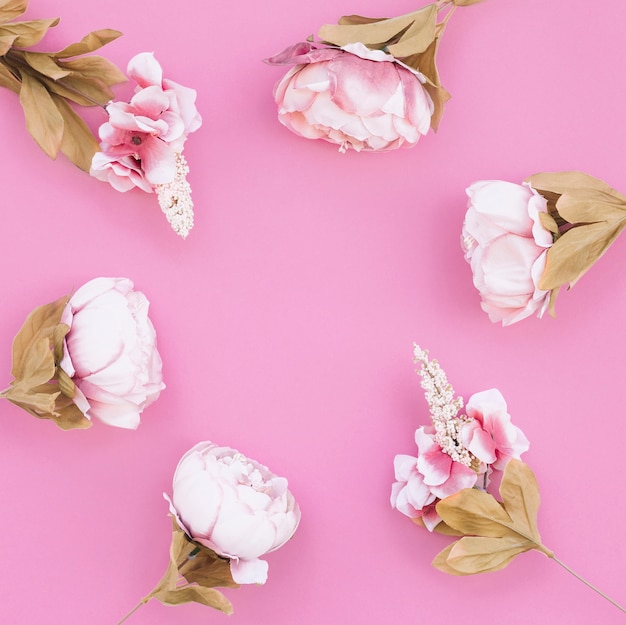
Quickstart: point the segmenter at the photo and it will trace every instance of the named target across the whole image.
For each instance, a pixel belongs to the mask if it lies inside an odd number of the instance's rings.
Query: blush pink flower
[[[497,470],[503,471],[507,463],[514,458],[520,460],[521,454],[529,450],[529,442],[521,429],[511,423],[511,418],[507,411],[507,404],[501,393],[495,388],[472,395],[467,404],[466,409],[467,416],[473,420],[461,428],[461,442],[476,458]]]
[[[260,557],[280,547],[294,535],[300,519],[300,508],[288,488],[287,480],[274,474],[266,467],[228,447],[220,447],[207,441],[198,444],[183,456],[176,469],[173,481],[173,494],[170,503],[170,509],[180,526],[190,538],[214,551],[219,555],[230,559],[231,574],[236,584],[265,583],[269,564]]]
[[[142,53],[130,60],[127,72],[139,83],[130,102],[112,102],[106,107],[110,119],[99,128],[102,152],[95,155],[90,172],[95,178],[108,182],[118,190],[125,191],[135,186],[150,193],[154,186],[172,182],[176,174],[176,155],[181,152],[188,135],[201,126],[201,118],[195,106],[196,91],[163,78],[161,67],[152,54]]]
[[[391,502],[392,507],[409,517],[414,518],[420,516],[423,508],[434,501],[436,497],[424,481],[424,477],[417,468],[418,458],[404,454],[397,454],[394,459],[394,471],[396,482],[392,485]]]
[[[428,132],[434,107],[430,97],[423,87],[424,77],[417,72],[397,62],[395,58],[378,50],[371,50],[361,43],[350,44],[342,48],[321,47],[308,43],[299,43],[266,61],[271,64],[297,64],[275,86],[274,92],[280,122],[295,133],[307,138],[315,139],[319,138],[339,145],[342,152],[350,148],[357,150],[380,151],[415,145],[420,137]]]
[[[60,363],[61,369],[71,377],[76,387],[74,402],[88,418],[95,417],[108,424],[123,428],[135,429],[140,424],[140,415],[144,408],[157,399],[164,386],[162,379],[162,362],[156,346],[156,333],[148,315],[149,302],[143,293],[133,290],[133,283],[125,278],[97,278],[80,287],[70,299],[61,317],[61,322],[70,328],[65,338],[64,356]]]
[[[432,494],[441,499],[456,493],[464,488],[473,488],[477,481],[477,473],[470,467],[453,460],[451,456],[445,453],[442,449],[434,440],[435,429],[430,426],[421,426],[416,430],[415,439],[418,449],[418,455],[417,468],[424,477],[424,483],[429,487]]]
[[[553,244],[552,234],[543,227],[539,219],[539,213],[547,210],[547,201],[527,184],[520,185],[502,181],[481,181],[473,184],[466,190],[469,197],[468,208],[463,226],[461,242],[466,258],[472,268],[474,284],[480,292],[483,310],[487,312],[491,321],[509,325],[535,313],[540,318],[548,307],[550,292],[539,289],[539,281],[545,268],[547,251]]]

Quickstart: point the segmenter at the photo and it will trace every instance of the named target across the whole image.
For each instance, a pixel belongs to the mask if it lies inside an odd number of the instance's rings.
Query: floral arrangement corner
[[[430,411],[432,425],[419,427],[416,431],[417,457],[399,453],[394,460],[395,481],[392,486],[390,505],[426,530],[457,538],[436,556],[431,564],[440,571],[457,576],[464,576],[497,571],[507,566],[521,553],[536,550],[545,555],[624,613],[626,609],[568,567],[542,542],[537,523],[540,495],[536,478],[530,467],[521,461],[521,455],[529,449],[529,442],[522,430],[512,423],[504,396],[495,388],[472,395],[464,408],[463,397],[457,397],[444,372],[436,360],[429,360],[428,352],[415,344],[414,354]],[[492,493],[494,476],[500,478],[499,500]]]
[[[122,33],[111,29],[94,30],[80,41],[55,52],[34,51],[30,48],[41,41],[49,29],[59,24],[60,18],[16,21],[27,9],[28,0],[0,0],[0,86],[17,93],[24,112],[27,130],[46,154],[55,160],[61,152],[78,167],[122,192],[135,188],[157,195],[158,203],[174,231],[185,239],[193,227],[194,216],[190,185],[187,180],[189,169],[182,150],[187,137],[201,126],[201,117],[195,106],[196,91],[164,78],[162,69],[152,53],[139,53],[128,63],[127,73],[138,84],[130,102],[115,102],[112,86],[127,80],[125,74],[106,58],[89,54],[120,37]],[[99,129],[100,143],[75,110],[76,106],[101,107],[109,116]]]

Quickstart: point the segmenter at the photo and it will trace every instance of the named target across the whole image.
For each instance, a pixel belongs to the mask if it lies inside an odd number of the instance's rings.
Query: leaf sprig
[[[497,500],[491,494],[474,489],[465,489],[438,502],[436,508],[446,526],[462,537],[451,544],[439,553],[432,562],[435,568],[452,575],[463,576],[496,571],[505,567],[519,554],[532,550],[540,551],[620,610],[626,614],[626,609],[569,568],[555,556],[553,552],[542,543],[537,524],[537,515],[540,503],[540,494],[536,479],[530,468],[521,461],[512,458],[505,468],[499,491],[502,501]]]
[[[99,150],[98,142],[85,123],[72,108],[69,102],[84,106],[105,106],[114,96],[110,86],[126,81],[126,77],[111,61],[99,56],[82,56],[98,49],[122,35],[118,30],[104,29],[91,32],[80,41],[53,53],[27,50],[41,41],[49,29],[59,24],[59,18],[24,21],[13,21],[27,10],[28,0],[0,0],[0,85],[18,94],[25,116],[27,130],[46,154],[54,160],[60,151],[80,168],[88,172],[93,155]]]
[[[572,171],[555,173],[541,173],[530,176],[527,180],[535,190],[548,200],[548,213],[540,213],[541,224],[552,233],[555,241],[547,253],[546,266],[539,283],[540,290],[552,291],[550,301],[550,312],[553,317],[556,298],[561,287],[567,284],[572,287],[608,249],[626,226],[626,196],[613,189],[601,180],[581,172]]]
[[[233,581],[230,569],[229,560],[221,557],[211,550],[190,539],[173,518],[173,532],[170,550],[170,561],[167,571],[156,587],[133,608],[117,625],[121,625],[138,609],[154,597],[166,605],[177,605],[185,603],[194,602],[214,608],[226,614],[232,614],[233,608],[231,602],[215,587],[239,588],[238,584]]]
[[[359,42],[371,49],[384,51],[422,74],[426,80],[424,87],[429,94],[434,104],[434,110],[431,120],[431,128],[436,131],[443,114],[443,106],[451,96],[442,86],[436,64],[436,56],[440,40],[449,19],[457,6],[470,6],[483,0],[441,0],[409,14],[393,18],[372,18],[354,15],[340,17],[338,24],[323,25],[318,32],[318,37],[325,43],[341,47],[351,43]],[[438,23],[438,14],[446,8],[451,8],[442,21]]]

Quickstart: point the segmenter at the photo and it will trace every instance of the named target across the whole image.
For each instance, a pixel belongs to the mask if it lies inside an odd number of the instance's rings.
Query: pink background
[[[484,177],[520,181],[532,172],[581,169],[626,192],[623,56],[626,5],[620,0],[605,0],[600,8],[587,0],[492,0],[456,11],[438,56],[443,82],[452,94],[438,135],[430,134],[415,148],[382,155],[338,153],[334,146],[297,137],[279,125],[270,91],[283,71],[260,61],[344,14],[402,14],[420,7],[411,1],[337,0],[220,3],[39,0],[28,10],[31,17],[63,17],[49,37],[49,48],[62,46],[97,28],[114,27],[125,33],[103,53],[122,67],[138,51],[153,50],[170,78],[196,88],[204,125],[186,144],[196,207],[196,228],[185,242],[171,232],[153,197],[137,191],[121,195],[61,159],[51,162],[27,135],[16,95],[0,91],[3,195],[0,365],[5,387],[9,382],[11,340],[29,311],[98,276],[128,276],[149,297],[168,387],[134,433],[96,423],[91,430],[65,433],[4,401],[0,415],[0,494],[3,510],[0,537],[0,623],[113,625],[155,585],[167,565],[171,526],[164,498],[180,455],[201,439],[233,446],[287,477],[303,511],[301,526],[290,544],[270,555],[268,584],[226,591],[236,610],[231,618],[197,605],[168,608],[153,600],[128,621],[135,625],[230,623],[239,625],[461,623],[553,624],[622,623],[624,616],[539,553],[523,554],[502,572],[470,578],[449,578],[429,565],[449,539],[425,533],[388,505],[395,453],[414,453],[413,430],[429,416],[412,362],[412,341],[418,341],[440,360],[457,392],[465,396],[495,386],[503,392],[514,420],[532,441],[526,459],[538,476],[543,501],[539,521],[544,541],[566,563],[624,604],[624,586],[624,388],[625,236],[557,306],[558,319],[529,319],[507,329],[489,323],[458,245],[468,184]],[[88,115],[93,130],[105,119],[95,110]]]

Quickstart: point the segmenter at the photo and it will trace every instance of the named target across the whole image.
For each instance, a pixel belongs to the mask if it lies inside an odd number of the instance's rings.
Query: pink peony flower
[[[287,480],[274,474],[266,467],[228,447],[220,447],[208,441],[198,444],[184,455],[178,465],[173,480],[173,495],[170,501],[170,510],[189,537],[230,560],[231,572],[234,581],[241,584],[252,583],[266,583],[268,564],[259,557],[280,547],[293,536],[300,519],[300,509],[288,488]]]
[[[431,98],[422,86],[426,79],[422,75],[398,62],[394,57],[378,50],[371,50],[361,43],[349,44],[343,48],[319,47],[309,43],[299,43],[266,61],[272,64],[297,64],[275,86],[274,92],[280,122],[297,134],[310,139],[320,138],[340,146],[340,152],[347,149],[380,151],[415,145],[420,137],[428,132],[434,107]]]
[[[75,403],[88,418],[95,417],[110,425],[134,430],[140,423],[140,414],[144,408],[156,400],[164,386],[162,379],[162,362],[156,346],[156,334],[148,315],[149,302],[142,293],[133,290],[133,283],[125,278],[97,278],[80,287],[70,299],[61,317],[61,322],[71,327],[65,338],[64,356],[59,365],[72,379],[76,386]]]
[[[469,203],[463,227],[461,243],[467,260],[472,268],[474,284],[481,294],[483,310],[488,313],[491,321],[509,325],[535,313],[541,318],[548,305],[550,292],[539,289],[538,284],[546,264],[546,253],[553,243],[552,234],[542,226],[538,214],[547,210],[547,201],[527,184],[520,185],[502,181],[484,181],[475,183],[468,188]]]
[[[463,445],[480,460],[498,470],[502,471],[510,460],[514,458],[519,460],[521,455],[529,449],[529,442],[521,429],[511,423],[511,418],[507,411],[507,404],[501,393],[495,388],[472,395],[467,404],[466,409],[467,414],[473,421],[464,425],[461,430],[461,440]]]

